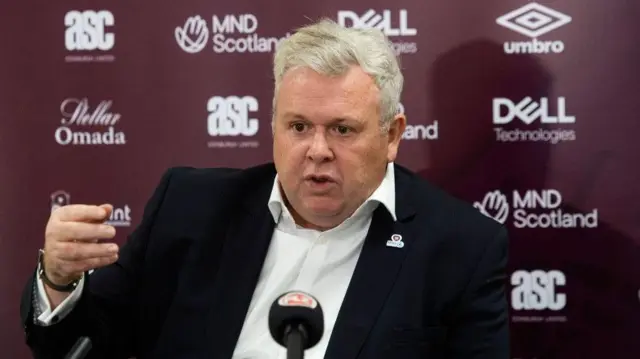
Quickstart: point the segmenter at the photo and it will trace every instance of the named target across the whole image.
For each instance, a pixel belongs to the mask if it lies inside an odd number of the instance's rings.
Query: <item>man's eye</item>
[[[303,132],[306,128],[306,126],[304,124],[300,123],[296,123],[292,125],[292,128],[297,132]]]
[[[341,125],[337,126],[336,125],[336,130],[339,134],[343,135],[347,134],[352,130],[349,127]]]

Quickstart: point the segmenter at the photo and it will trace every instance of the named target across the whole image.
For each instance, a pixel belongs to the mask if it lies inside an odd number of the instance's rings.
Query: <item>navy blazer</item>
[[[96,271],[88,277],[80,302],[68,316],[48,328],[33,325],[32,299],[35,272],[28,281],[22,299],[21,312],[27,343],[35,358],[63,358],[78,337],[85,335],[92,339],[93,347],[88,358],[189,359],[231,359],[275,226],[267,205],[275,174],[275,166],[271,163],[246,169],[198,169],[183,167],[167,170],[145,208],[143,218],[121,249],[119,261]],[[507,233],[503,226],[481,214],[470,205],[448,195],[401,166],[395,165],[397,223],[382,205],[376,210],[359,259],[338,316],[326,353],[326,359],[410,359],[414,358],[509,359],[508,310],[506,296]],[[392,234],[401,234],[405,245],[401,250],[389,249],[386,245]]]

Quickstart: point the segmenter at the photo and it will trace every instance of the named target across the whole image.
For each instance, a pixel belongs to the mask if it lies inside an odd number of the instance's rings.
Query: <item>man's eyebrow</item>
[[[338,117],[334,118],[329,122],[335,124],[347,122],[351,122],[362,123],[363,121],[364,120],[354,117],[348,116],[344,116],[342,117]],[[304,115],[294,112],[287,112],[283,114],[283,117],[287,119],[298,119],[304,121],[310,121]]]

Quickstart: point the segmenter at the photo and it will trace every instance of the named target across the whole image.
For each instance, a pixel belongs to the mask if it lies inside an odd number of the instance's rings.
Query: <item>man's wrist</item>
[[[41,249],[39,253],[39,265],[38,276],[47,287],[56,291],[63,292],[72,292],[77,286],[79,282],[82,277],[82,275],[77,278],[65,279],[56,278],[56,276],[51,276],[46,273],[44,262],[44,250]]]

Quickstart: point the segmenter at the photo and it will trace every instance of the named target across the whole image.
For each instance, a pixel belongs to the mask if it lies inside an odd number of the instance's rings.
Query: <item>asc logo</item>
[[[517,311],[524,310],[547,310],[558,311],[565,308],[567,301],[566,294],[558,293],[559,287],[566,286],[566,278],[563,272],[556,270],[546,271],[538,270],[530,271],[518,270],[513,273],[511,277],[511,283],[514,287],[511,293],[511,298],[512,308]]]
[[[115,22],[113,14],[108,10],[94,11],[89,10],[83,11],[70,11],[65,15],[64,22],[66,27],[65,36],[65,46],[68,51],[96,50],[107,51],[113,48],[115,42],[114,33],[107,31],[107,27],[114,26]]]
[[[251,96],[240,97],[236,96],[223,97],[219,96],[214,96],[209,99],[207,105],[207,111],[209,112],[208,121],[208,134],[211,136],[253,136],[257,134],[259,126],[258,119],[254,118],[250,118],[250,113],[258,111],[258,102],[256,98]]]

